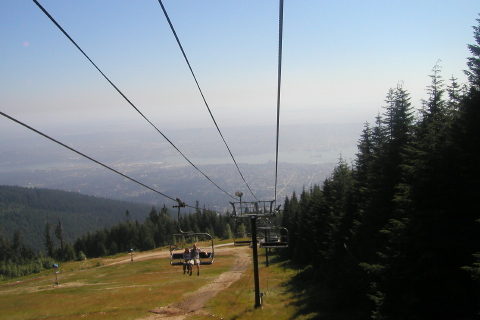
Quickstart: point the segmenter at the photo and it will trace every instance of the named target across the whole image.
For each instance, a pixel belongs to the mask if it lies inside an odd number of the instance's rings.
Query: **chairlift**
[[[214,260],[214,245],[213,238],[210,234],[206,233],[195,233],[192,231],[182,231],[180,225],[180,208],[185,207],[185,203],[178,198],[176,200],[178,204],[173,206],[174,208],[178,208],[178,213],[177,217],[178,225],[180,233],[171,235],[173,236],[172,245],[170,245],[170,265],[184,265],[185,262],[183,256],[183,251],[177,254],[175,251],[180,249],[184,249],[187,243],[210,241],[210,246],[209,251],[203,251],[199,253],[200,261],[200,265],[209,265],[213,264]],[[180,239],[179,243],[176,241],[178,236]],[[203,238],[207,240],[201,240],[203,236]],[[183,245],[183,248],[180,247]],[[190,241],[186,240],[190,239]]]
[[[252,242],[251,235],[247,233],[236,233],[234,236],[234,245],[236,246],[240,246],[251,245]]]
[[[262,217],[270,217],[275,216],[275,212],[279,209],[273,207],[274,200],[264,201],[242,202],[240,199],[240,202],[229,202],[232,206],[233,210],[231,216],[234,217],[247,217],[251,216]]]
[[[211,243],[208,251],[201,251],[199,255],[200,259],[200,265],[209,265],[213,264],[214,260],[214,248],[213,239],[210,234],[206,233],[187,233],[173,234],[173,243],[170,247],[170,265],[183,265],[185,262],[183,256],[183,249],[188,246],[187,243],[200,242],[205,242],[201,240],[202,237],[208,239],[204,241],[210,241]],[[177,242],[175,240],[179,238],[181,241]],[[188,238],[192,239],[189,241],[186,239]]]
[[[263,231],[264,235],[263,241],[260,242],[260,248],[287,248],[288,246],[289,237],[288,233],[288,229],[281,227],[275,226],[277,227],[258,227],[259,230]],[[283,235],[282,233],[283,230]]]

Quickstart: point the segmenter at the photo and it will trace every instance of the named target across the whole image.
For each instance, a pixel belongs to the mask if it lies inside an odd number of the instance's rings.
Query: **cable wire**
[[[92,158],[80,152],[49,136],[18,120],[0,111],[1,115],[17,123],[54,142],[88,159],[126,178],[142,186],[171,200],[175,201],[177,200],[156,190],[118,171]]]
[[[228,145],[222,134],[220,129],[217,123],[202,91],[190,64],[182,45],[170,19],[163,4],[161,0],[158,0],[164,14],[170,27],[179,47],[188,66],[203,100],[212,119],[231,157],[240,175],[250,192],[257,201],[260,201],[254,194],[244,177],[240,170],[238,165]]]
[[[115,89],[144,119],[160,134],[182,155],[184,159],[206,178],[220,190],[232,198],[237,199],[224,190],[214,182],[185,156],[167,137],[148,119],[119,89],[100,69],[89,57],[79,46],[68,34],[45,9],[41,5],[37,0],[33,0],[37,5],[44,13],[57,27],[77,48],[90,62],[101,74]]]
[[[46,138],[66,148],[91,161],[96,163],[105,168],[117,174],[150,190],[171,200],[178,203],[178,198],[174,198],[167,195],[126,175],[88,156],[73,148],[72,148],[40,131],[18,120],[0,111],[0,115],[1,115],[13,121]],[[198,207],[185,204],[185,208],[186,207],[197,209]],[[210,211],[217,213],[221,213],[211,210]]]
[[[275,173],[275,178],[274,197],[276,202],[277,196],[277,192],[278,170],[278,164],[279,142],[280,115],[280,108],[281,88],[282,54],[283,46],[282,41],[283,43],[283,12],[284,0],[279,0],[279,36],[278,59],[278,71],[277,94],[277,116],[276,139],[276,150]]]

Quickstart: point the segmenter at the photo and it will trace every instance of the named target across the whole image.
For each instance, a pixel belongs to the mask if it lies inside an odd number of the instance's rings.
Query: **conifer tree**
[[[63,236],[63,228],[60,220],[58,217],[58,223],[55,229],[55,234],[60,243],[60,257],[63,261],[65,257],[64,256],[65,248]]]
[[[473,57],[468,57],[468,64],[469,70],[465,71],[468,77],[470,86],[467,96],[463,100],[460,106],[458,121],[454,125],[455,133],[453,136],[454,145],[457,149],[455,154],[456,156],[458,178],[454,182],[460,187],[458,191],[459,205],[458,212],[462,214],[465,225],[466,239],[470,240],[466,251],[473,251],[472,256],[473,260],[464,267],[471,272],[474,279],[478,279],[478,274],[480,274],[480,249],[478,244],[480,240],[478,239],[480,215],[480,202],[478,195],[480,192],[480,148],[478,147],[480,143],[480,33],[480,19],[477,19],[478,25],[473,27],[475,44],[467,45]]]
[[[47,219],[45,226],[45,231],[44,233],[45,237],[45,241],[44,243],[47,254],[47,256],[53,258],[54,256],[55,248],[53,240],[51,233],[51,225]]]
[[[479,288],[468,277],[462,269],[466,263],[471,262],[480,242],[478,226],[473,222],[479,218],[478,194],[480,190],[478,180],[478,153],[480,142],[478,132],[480,98],[477,94],[478,83],[471,83],[470,93],[463,99],[455,95],[456,83],[448,89],[450,102],[443,99],[444,89],[438,65],[434,67],[431,85],[426,89],[430,99],[425,100],[421,118],[417,125],[415,141],[405,149],[404,162],[402,166],[403,181],[398,187],[396,212],[403,212],[403,219],[392,219],[383,231],[389,237],[382,255],[383,267],[377,278],[377,293],[373,295],[377,303],[376,318],[407,319],[413,318],[432,319],[446,318],[466,319],[478,315]],[[469,80],[478,81],[474,63],[470,63]]]
[[[14,260],[18,261],[21,257],[22,242],[21,241],[21,234],[19,230],[17,228],[14,232],[13,236],[12,247],[12,253]]]
[[[480,91],[480,19],[477,19],[477,22],[479,22],[479,26],[473,26],[474,32],[474,37],[476,44],[471,44],[467,45],[470,51],[473,56],[466,59],[468,60],[467,65],[469,70],[464,71],[468,78],[471,88],[476,91]]]
[[[11,256],[11,250],[12,250],[10,241],[9,240],[5,234],[2,227],[2,229],[0,229],[0,260],[6,262]]]

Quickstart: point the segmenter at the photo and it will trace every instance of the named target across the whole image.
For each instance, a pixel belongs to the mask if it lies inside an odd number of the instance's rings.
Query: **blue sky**
[[[383,0],[341,1],[285,0],[284,15],[283,63],[281,124],[370,122],[382,108],[387,90],[401,82],[411,95],[413,105],[419,108],[433,67],[440,59],[445,80],[453,75],[463,82],[466,59],[469,55],[466,45],[473,42],[472,25],[476,26],[480,4],[478,0],[387,1]],[[136,106],[160,128],[207,127],[213,124],[157,1],[105,0],[83,1],[44,0],[39,1],[99,67]],[[107,82],[31,0],[6,0],[0,2],[0,110],[39,129],[53,134],[52,125],[79,123],[102,123],[120,121],[144,123],[140,117]],[[275,124],[278,34],[278,1],[268,0],[221,1],[217,0],[163,0],[164,4],[181,41],[202,89],[219,126]],[[18,127],[2,117],[0,124],[4,135]]]

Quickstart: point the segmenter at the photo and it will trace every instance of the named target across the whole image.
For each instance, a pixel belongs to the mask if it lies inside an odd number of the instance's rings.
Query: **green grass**
[[[145,315],[150,309],[168,305],[179,300],[187,290],[193,291],[208,283],[212,277],[216,276],[221,272],[228,270],[228,266],[212,269],[206,275],[193,281],[184,276],[179,268],[170,266],[167,259],[157,259],[93,268],[101,259],[86,262],[66,263],[60,267],[59,282],[60,286],[54,287],[55,277],[52,271],[23,279],[16,279],[16,281],[27,281],[17,283],[9,280],[9,285],[0,285],[0,302],[1,318],[10,319],[52,319],[60,317],[64,319],[75,319],[86,316],[90,319],[135,319]],[[233,261],[231,256],[228,260]]]
[[[0,318],[5,319],[98,319],[139,319],[150,314],[148,310],[166,306],[185,299],[184,295],[192,292],[210,283],[223,272],[230,270],[235,260],[235,255],[217,254],[214,265],[202,267],[201,277],[191,277],[183,275],[181,267],[171,267],[168,259],[156,259],[109,265],[113,257],[76,262],[71,262],[60,265],[59,286],[55,287],[55,276],[52,270],[38,274],[1,282],[0,287]],[[260,256],[260,289],[264,292],[262,308],[254,309],[254,294],[253,269],[251,265],[240,279],[208,302],[204,309],[210,316],[195,316],[190,319],[213,319],[237,319],[249,319],[254,318],[282,320],[295,318],[297,297],[284,285],[297,272],[274,263],[265,268],[264,256]],[[122,260],[130,257],[124,254],[116,257]],[[310,319],[307,315],[295,319]]]
[[[303,315],[298,314],[297,306],[299,301],[298,297],[292,292],[287,284],[289,281],[298,271],[285,267],[285,264],[271,261],[276,257],[269,256],[270,264],[266,268],[264,250],[259,250],[259,286],[262,293],[262,306],[255,309],[255,301],[254,282],[253,265],[249,267],[246,273],[242,276],[240,280],[234,283],[226,290],[221,292],[207,303],[205,307],[211,316],[212,314],[215,319],[233,319],[237,320],[248,319],[277,320],[299,319],[301,320],[312,319],[318,314],[314,313]],[[190,319],[210,319],[212,318],[198,316]]]

